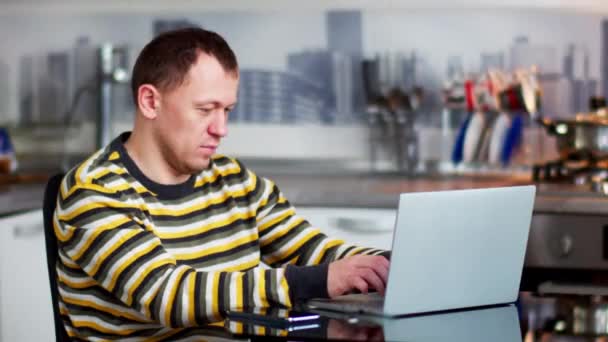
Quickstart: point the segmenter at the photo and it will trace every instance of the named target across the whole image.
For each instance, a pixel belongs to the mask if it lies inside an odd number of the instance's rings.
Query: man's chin
[[[202,159],[192,163],[188,164],[188,167],[191,174],[195,173],[199,173],[208,168],[210,164],[210,158],[206,158],[208,159]]]

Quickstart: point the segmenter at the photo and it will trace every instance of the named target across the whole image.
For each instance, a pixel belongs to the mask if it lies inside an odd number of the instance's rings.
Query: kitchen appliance
[[[538,193],[527,251],[526,264],[521,289],[544,293],[587,295],[608,295],[608,157],[600,157],[588,151],[572,152],[563,158],[535,165],[532,170],[532,180],[537,183]]]
[[[587,336],[608,335],[608,268],[608,193],[606,183],[608,179],[608,157],[596,155],[587,151],[579,151],[533,166],[531,178],[537,185],[537,194],[520,290],[528,292],[522,294],[523,315],[531,326],[528,330],[542,330],[544,334],[559,334],[563,336]]]
[[[608,334],[608,304],[605,298],[598,296],[553,296],[539,297],[525,293],[520,296],[520,318],[526,342],[539,341],[605,341]],[[594,339],[599,336],[603,336],[602,339]]]
[[[608,155],[608,113],[605,107],[594,112],[578,114],[575,119],[569,120],[554,120],[546,118],[540,119],[540,123],[546,128],[548,132],[556,137],[557,147],[561,155],[567,155],[570,153],[584,150],[597,155]]]
[[[534,73],[520,73],[516,74],[520,85],[510,95],[504,97],[513,105],[517,104],[537,122],[558,136],[559,159],[546,161],[532,166],[531,179],[537,186],[537,194],[520,289],[544,296],[575,296],[585,298],[592,296],[608,297],[608,154],[600,153],[603,148],[602,133],[603,127],[598,118],[606,103],[600,99],[591,99],[591,110],[596,113],[576,120],[553,120],[540,116],[540,91]]]
[[[518,86],[512,93],[505,97],[503,102],[518,104],[525,112],[529,113],[532,119],[546,129],[548,133],[555,136],[558,150],[561,156],[567,158],[569,154],[582,151],[598,155],[608,155],[608,108],[606,108],[606,100],[602,97],[591,97],[589,104],[590,113],[578,113],[574,119],[554,119],[542,116],[540,112],[540,102],[541,92],[538,82],[536,72],[521,71],[517,73]]]
[[[549,132],[557,136],[557,144],[561,159],[545,162],[532,167],[532,180],[539,183],[539,191],[528,249],[522,287],[546,294],[596,295],[608,296],[608,153],[608,118],[606,112],[606,101],[601,98],[590,98],[590,113],[580,114],[573,120],[556,120],[545,118],[539,115],[538,101],[540,94],[536,85],[536,80],[533,74],[520,75],[521,85],[521,93],[525,103],[526,110],[534,120],[546,127]]]

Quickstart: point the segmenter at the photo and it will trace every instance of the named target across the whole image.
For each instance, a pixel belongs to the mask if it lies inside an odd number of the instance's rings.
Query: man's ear
[[[138,89],[138,109],[146,118],[151,119],[155,119],[159,113],[160,107],[160,92],[153,85],[149,84],[142,84]]]

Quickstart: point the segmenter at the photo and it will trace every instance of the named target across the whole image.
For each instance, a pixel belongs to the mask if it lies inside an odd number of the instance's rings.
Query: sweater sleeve
[[[340,259],[357,254],[380,255],[386,256],[388,252],[378,249],[347,244],[342,240],[329,237],[322,233],[321,229],[314,227],[304,218],[298,215],[295,209],[284,196],[275,183],[248,170],[247,175],[254,178],[258,188],[258,196],[254,203],[257,209],[256,218],[259,232],[262,260],[272,267],[286,267],[286,275],[292,299],[298,300],[316,297],[327,297],[327,279],[328,263]]]
[[[277,186],[271,180],[259,177],[258,182],[262,183],[261,188],[262,195],[257,210],[257,219],[262,256],[263,260],[271,266],[277,267],[291,264],[301,266],[319,265],[323,263],[333,261],[357,254],[363,254],[378,255],[386,252],[385,250],[347,244],[342,240],[329,237],[322,233],[322,228],[313,227],[306,219],[298,215],[295,209],[283,195]],[[257,177],[252,172],[249,177]]]
[[[254,268],[244,272],[202,272],[182,263],[178,263],[173,255],[165,250],[161,241],[154,232],[154,228],[139,215],[140,210],[137,205],[102,187],[92,184],[75,186],[68,191],[63,184],[54,218],[54,231],[59,243],[60,255],[69,259],[64,262],[76,270],[80,269],[90,277],[92,282],[110,293],[118,301],[142,314],[149,319],[169,327],[179,327],[200,325],[220,319],[225,310],[241,308],[248,305],[257,307],[278,306],[291,307],[289,291],[284,268],[268,269]]]

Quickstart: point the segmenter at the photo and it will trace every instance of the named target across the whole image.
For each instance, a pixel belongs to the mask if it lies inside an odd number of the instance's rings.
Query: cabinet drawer
[[[0,236],[2,240],[2,248],[0,264],[0,341],[48,341],[53,339],[54,333],[54,325],[47,265],[42,213],[39,210],[13,216],[0,220]]]

